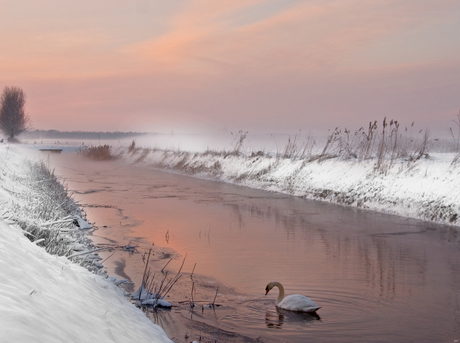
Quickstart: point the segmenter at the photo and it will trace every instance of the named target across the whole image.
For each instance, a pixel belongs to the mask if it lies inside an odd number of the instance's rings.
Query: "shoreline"
[[[3,324],[0,330],[0,336],[13,343],[26,341],[43,342],[82,341],[117,342],[135,341],[140,342],[172,342],[161,327],[152,323],[144,314],[124,297],[123,291],[110,280],[97,272],[99,268],[97,254],[90,253],[91,247],[81,227],[75,226],[74,221],[83,224],[82,215],[77,206],[67,195],[66,191],[51,172],[47,172],[43,163],[33,162],[14,145],[7,146],[1,145],[0,156],[3,162],[0,168],[0,202],[2,209],[0,216],[0,246],[2,251],[0,276],[5,284],[0,295],[0,319]],[[62,200],[65,196],[69,200],[67,206]],[[70,261],[66,256],[73,256],[74,261]],[[47,186],[51,193],[45,195]],[[53,256],[46,251],[57,252]],[[40,172],[46,173],[40,179]],[[26,236],[23,230],[30,231]]]
[[[263,190],[370,211],[415,219],[437,224],[460,228],[460,164],[451,162],[456,154],[450,153],[437,153],[430,157],[411,162],[403,160],[396,161],[384,172],[375,169],[376,160],[372,159],[361,161],[336,158],[306,162],[302,160],[264,156],[251,156],[220,153],[193,153],[182,151],[137,148],[133,150],[120,147],[114,149],[113,156],[132,164],[139,164],[170,172]]]

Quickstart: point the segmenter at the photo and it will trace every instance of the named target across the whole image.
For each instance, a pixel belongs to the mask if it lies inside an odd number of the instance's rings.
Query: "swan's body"
[[[284,288],[279,282],[274,281],[269,283],[266,287],[266,295],[274,287],[279,287],[279,295],[275,303],[276,307],[286,310],[290,311],[301,312],[315,312],[321,308],[307,297],[299,294],[295,294],[286,296],[285,297]]]

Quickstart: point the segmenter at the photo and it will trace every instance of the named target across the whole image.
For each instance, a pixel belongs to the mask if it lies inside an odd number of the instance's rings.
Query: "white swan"
[[[284,288],[279,282],[274,281],[267,284],[266,289],[266,296],[273,287],[279,287],[279,295],[277,299],[275,304],[278,308],[290,311],[301,312],[315,312],[321,308],[310,299],[307,297],[299,294],[295,294],[286,296],[285,297]]]

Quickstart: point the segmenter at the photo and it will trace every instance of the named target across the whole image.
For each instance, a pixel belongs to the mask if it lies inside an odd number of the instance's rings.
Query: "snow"
[[[92,227],[93,226],[80,217],[77,216],[75,219],[77,221],[79,228],[83,230],[87,229],[91,229]]]
[[[27,178],[25,158],[15,146],[0,145],[0,298],[0,337],[7,342],[171,342],[161,328],[153,323],[123,296],[125,292],[118,286],[127,282],[113,277],[105,278],[99,274],[100,258],[88,245],[84,238],[84,231],[92,226],[81,213],[62,214],[43,220],[36,218],[33,212],[41,205],[30,188],[35,186],[33,182],[22,182]],[[165,170],[323,201],[452,225],[460,226],[460,164],[453,163],[455,154],[439,153],[415,161],[401,160],[392,161],[384,168],[377,168],[375,159],[364,160],[332,158],[307,161],[264,154],[198,153],[177,150],[139,149],[129,150],[120,146],[116,152],[126,162],[146,165]],[[63,245],[57,252],[65,251],[68,257],[51,255],[42,247],[49,242],[50,237],[35,236],[35,231],[24,231],[18,223],[31,228],[50,228],[55,233],[51,238]],[[159,304],[158,300],[140,299],[168,307],[170,303]],[[32,199],[32,205],[21,204],[27,199]],[[86,262],[86,269],[79,265]]]
[[[99,342],[172,342],[160,327],[154,324],[137,308],[123,296],[124,291],[117,286],[125,281],[105,277],[91,272],[63,256],[51,255],[41,246],[44,238],[32,242],[25,236],[23,230],[10,215],[11,211],[22,206],[24,192],[30,192],[21,181],[24,175],[25,160],[14,146],[0,145],[0,152],[0,331],[1,342]],[[59,224],[72,243],[74,239],[66,225],[72,225],[73,220],[62,220],[57,224],[49,220],[47,228]],[[87,248],[83,241],[77,241],[73,251]],[[24,222],[38,219],[23,217]],[[80,225],[89,224],[80,217]],[[91,254],[96,263],[97,254]]]
[[[415,161],[404,160],[384,161],[380,169],[376,168],[376,159],[363,160],[334,158],[320,159],[309,161],[262,154],[201,153],[194,153],[175,150],[143,149],[127,150],[120,147],[117,152],[123,160],[133,163],[140,163],[165,170],[271,191],[284,193],[306,198],[335,203],[367,210],[375,211],[452,225],[460,226],[460,164],[453,163],[456,153],[435,153]]]

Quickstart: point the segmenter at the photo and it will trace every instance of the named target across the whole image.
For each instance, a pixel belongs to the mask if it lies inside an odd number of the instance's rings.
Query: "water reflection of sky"
[[[310,297],[321,306],[321,323],[308,330],[320,330],[324,341],[336,341],[341,330],[351,337],[386,337],[389,333],[399,341],[405,340],[426,342],[457,334],[460,326],[459,261],[459,242],[456,229],[438,226],[398,217],[361,211],[292,197],[155,171],[142,167],[133,167],[114,164],[81,164],[75,159],[75,165],[58,171],[67,179],[71,189],[79,190],[74,196],[86,206],[92,220],[115,229],[129,229],[124,240],[144,237],[157,246],[167,246],[188,257],[184,270],[190,272],[196,262],[196,273],[210,275],[249,294],[261,297],[267,282],[275,280],[282,282],[289,293],[301,293]],[[301,330],[301,324],[295,320],[289,327]],[[259,315],[259,309],[254,309],[254,316]],[[181,258],[173,262],[180,265]]]

